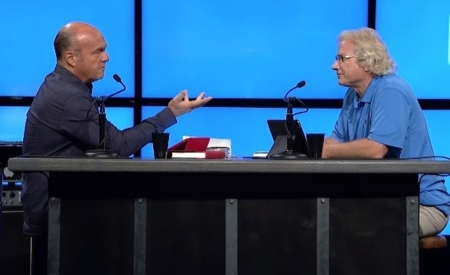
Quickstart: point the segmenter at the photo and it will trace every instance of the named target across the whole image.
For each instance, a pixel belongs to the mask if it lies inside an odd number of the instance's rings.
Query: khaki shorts
[[[446,226],[448,221],[448,216],[445,216],[441,211],[434,207],[420,205],[419,212],[419,236],[420,238],[424,237],[435,236],[442,232]]]

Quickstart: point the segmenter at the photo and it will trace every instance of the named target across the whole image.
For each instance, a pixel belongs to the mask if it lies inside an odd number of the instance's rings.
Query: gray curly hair
[[[385,75],[396,71],[396,65],[394,61],[390,56],[385,45],[380,36],[374,29],[365,27],[354,30],[346,30],[340,33],[338,39],[339,42],[346,40],[351,40],[355,46],[354,51],[359,63],[363,68],[367,69],[374,75]]]

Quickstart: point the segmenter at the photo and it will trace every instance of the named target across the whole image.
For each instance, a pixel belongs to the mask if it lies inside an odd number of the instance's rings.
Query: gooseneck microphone
[[[115,74],[114,73],[113,78],[114,80],[122,85],[123,88],[122,89],[107,96],[101,96],[96,98],[95,100],[99,103],[104,102],[108,99],[115,96],[116,95],[126,90],[126,87],[122,81],[119,75]]]
[[[298,88],[301,88],[306,85],[306,82],[303,80],[299,82],[298,81],[297,85],[288,90],[284,97],[284,101],[288,102],[289,100],[288,96],[290,92],[291,93],[294,90]]]
[[[95,104],[96,102],[99,109],[98,119],[99,129],[99,143],[96,149],[88,150],[84,155],[91,157],[95,157],[106,158],[117,157],[117,153],[107,148],[106,147],[106,143],[105,139],[106,133],[105,126],[106,122],[105,101],[110,98],[126,90],[126,87],[119,76],[116,74],[113,75],[114,80],[122,85],[122,89],[107,96],[102,96],[95,98]]]
[[[303,80],[299,82],[298,81],[297,85],[288,90],[284,97],[284,101],[288,103],[285,124],[287,135],[287,146],[286,151],[272,155],[269,159],[289,160],[293,160],[306,158],[307,155],[300,153],[294,151],[294,142],[296,137],[292,135],[293,131],[293,118],[294,114],[293,113],[292,102],[297,101],[297,98],[293,97],[287,97],[295,89],[304,87],[307,83]]]

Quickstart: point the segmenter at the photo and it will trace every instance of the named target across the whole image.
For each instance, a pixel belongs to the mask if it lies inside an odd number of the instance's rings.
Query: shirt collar
[[[54,72],[60,75],[66,80],[78,87],[84,91],[89,92],[87,93],[92,94],[93,84],[91,83],[84,84],[79,78],[62,66],[58,64],[57,64],[54,70]]]
[[[370,82],[363,96],[360,98],[355,89],[354,91],[355,95],[354,100],[354,106],[357,107],[366,103],[370,103],[372,101],[373,95],[376,89],[374,88],[383,76],[375,76]]]

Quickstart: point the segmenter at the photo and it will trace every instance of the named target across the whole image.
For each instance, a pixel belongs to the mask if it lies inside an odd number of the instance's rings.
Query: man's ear
[[[360,61],[363,63],[359,63],[362,65],[360,65],[363,69],[365,72],[370,72],[371,70],[367,64],[365,63],[367,62],[363,62],[366,60]]]
[[[78,56],[76,52],[72,51],[66,51],[64,55],[65,60],[68,65],[72,67],[75,67],[77,63],[78,59]]]
[[[362,68],[365,72],[369,72],[370,71],[369,67],[365,64],[361,64],[360,62],[359,67]]]

